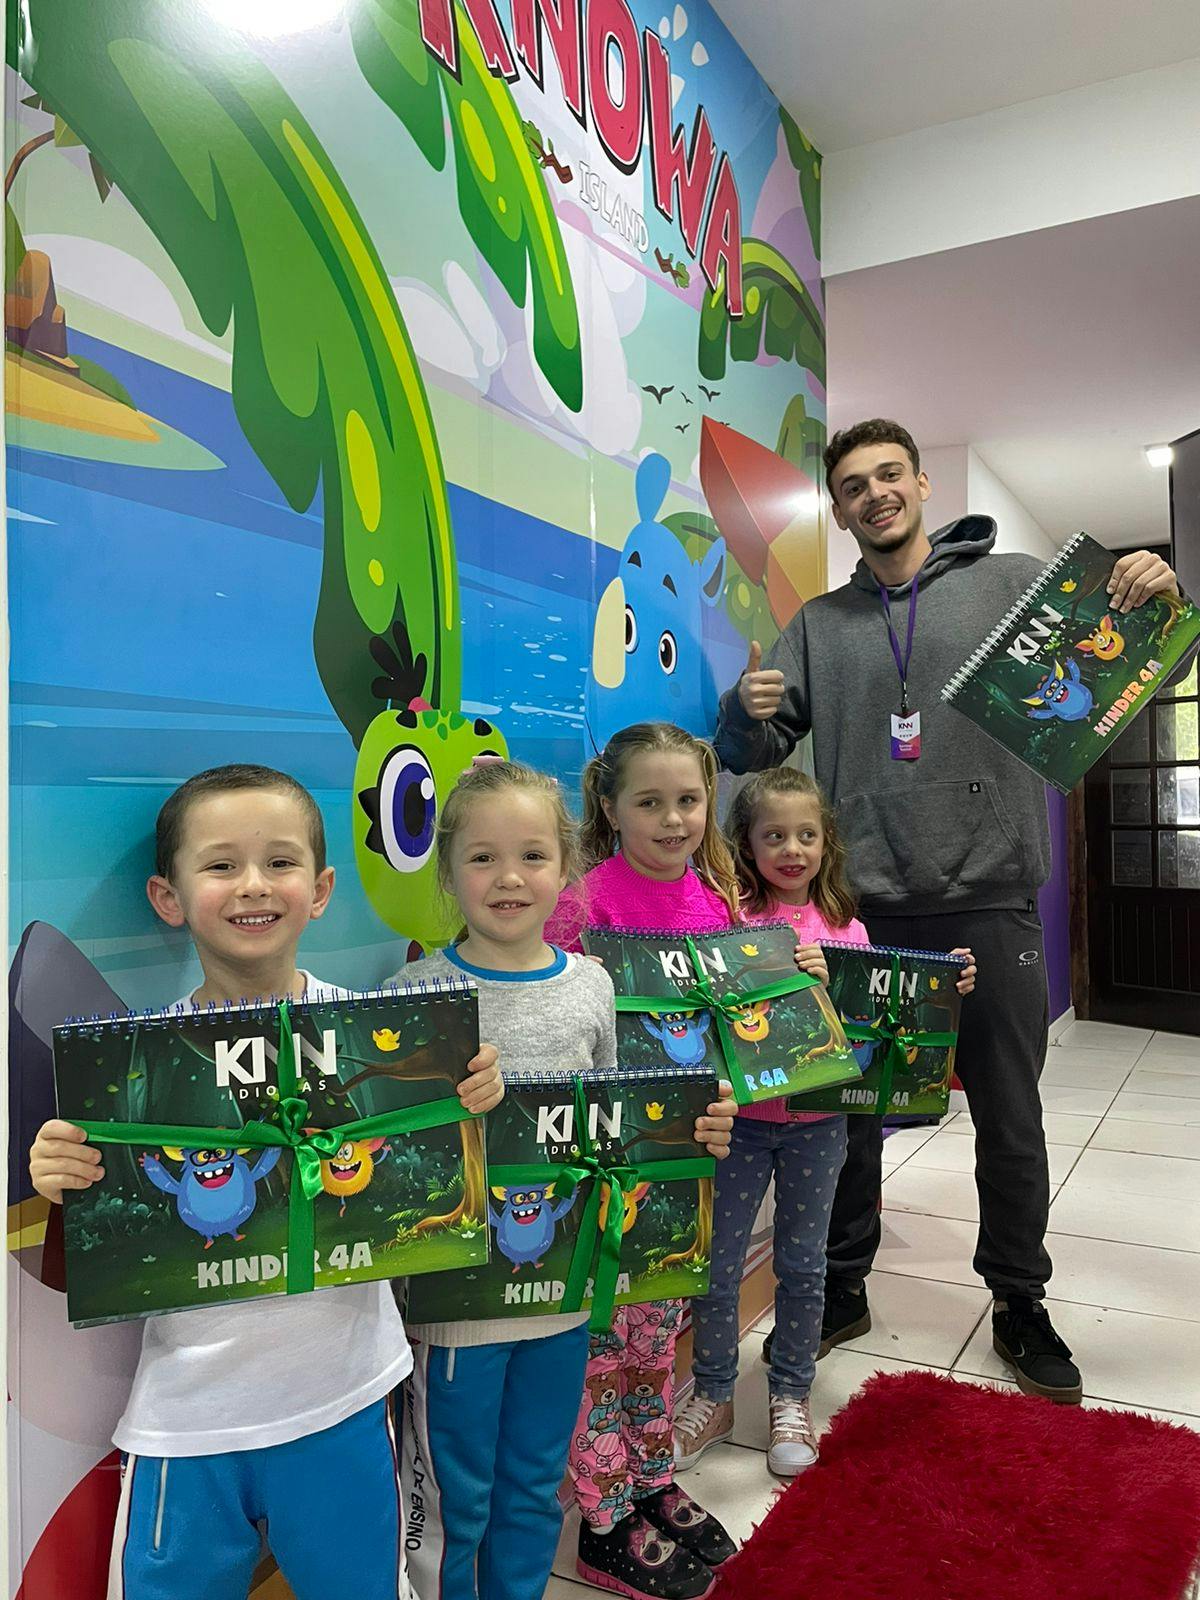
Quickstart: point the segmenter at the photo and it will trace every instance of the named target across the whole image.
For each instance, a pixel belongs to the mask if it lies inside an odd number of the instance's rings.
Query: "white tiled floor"
[[[1050,1252],[1055,1268],[1046,1304],[1084,1373],[1085,1404],[1135,1409],[1200,1431],[1200,1038],[1078,1022],[1048,1052],[1042,1090],[1051,1172]],[[973,1131],[963,1095],[953,1095],[950,1116],[937,1128],[905,1129],[885,1141],[883,1243],[869,1284],[872,1331],[833,1352],[819,1365],[813,1411],[821,1427],[875,1371],[930,1367],[970,1381],[1011,1382],[991,1347],[988,1293],[971,1269],[978,1210],[972,1175]],[[733,1442],[713,1450],[684,1482],[741,1540],[761,1518],[779,1485],[766,1470],[766,1379],[759,1355],[770,1316],[743,1341]],[[582,1600],[589,1587],[573,1580],[575,1524],[569,1519],[545,1600]],[[1200,1600],[1200,1585],[1186,1599]]]

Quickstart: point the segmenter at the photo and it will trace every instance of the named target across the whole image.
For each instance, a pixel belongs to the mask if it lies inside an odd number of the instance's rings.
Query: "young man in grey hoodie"
[[[1023,1391],[1070,1404],[1082,1399],[1081,1377],[1042,1303],[1052,1266],[1044,1244],[1048,1218],[1049,1180],[1038,1085],[1047,1043],[1048,997],[1037,894],[1051,867],[1044,784],[1034,773],[940,699],[941,688],[1034,579],[1043,564],[1027,554],[990,554],[997,534],[993,519],[968,515],[927,537],[922,508],[931,491],[912,437],[894,421],[873,418],[833,436],[824,457],[835,522],[854,537],[863,554],[849,583],[808,602],[777,641],[764,668],[757,644],[737,685],[723,696],[715,744],[723,763],[734,772],[758,771],[782,762],[802,736],[811,731],[815,773],[835,804],[862,915],[875,943],[936,950],[971,947],[980,968],[975,992],[963,1008],[956,1064],[975,1123],[980,1223],[974,1266],[993,1294],[993,1341]],[[830,1227],[822,1353],[871,1326],[864,1283],[880,1241],[882,1119],[855,1116]],[[1125,612],[1176,583],[1162,559],[1143,550],[1117,561],[1110,584],[1113,611]]]

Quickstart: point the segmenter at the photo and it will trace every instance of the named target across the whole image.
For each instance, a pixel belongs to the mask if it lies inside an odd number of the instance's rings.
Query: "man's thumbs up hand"
[[[751,643],[746,667],[738,683],[738,695],[741,705],[748,716],[757,720],[769,720],[778,711],[784,692],[784,675],[777,669],[763,670],[762,665],[762,648],[757,639]]]

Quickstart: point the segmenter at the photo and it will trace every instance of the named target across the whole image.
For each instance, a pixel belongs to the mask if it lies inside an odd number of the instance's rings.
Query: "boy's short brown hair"
[[[296,779],[281,771],[254,764],[230,764],[203,771],[189,778],[172,793],[159,811],[156,824],[156,874],[170,880],[175,859],[182,841],[187,812],[193,804],[212,795],[243,790],[259,790],[289,795],[298,802],[305,817],[317,873],[324,871],[326,864],[326,840],[322,814],[312,794]]]
[[[845,456],[861,446],[875,444],[896,444],[905,450],[911,460],[914,474],[919,474],[921,469],[918,448],[910,433],[893,419],[873,418],[861,421],[848,428],[836,432],[830,440],[823,454],[827,488],[832,495],[832,476],[836,467]]]

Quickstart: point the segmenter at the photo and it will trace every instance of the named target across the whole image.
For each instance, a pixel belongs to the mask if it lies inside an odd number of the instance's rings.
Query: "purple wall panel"
[[[1052,872],[1039,897],[1040,912],[1044,927],[1047,976],[1050,1000],[1050,1017],[1052,1021],[1064,1013],[1071,1005],[1069,936],[1069,896],[1066,798],[1048,787],[1047,793],[1052,855]]]

